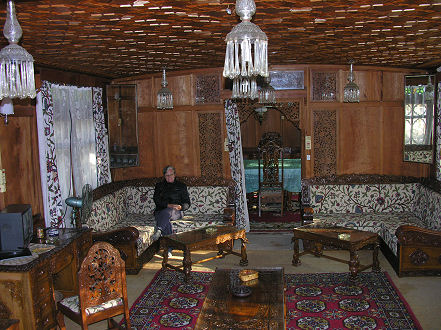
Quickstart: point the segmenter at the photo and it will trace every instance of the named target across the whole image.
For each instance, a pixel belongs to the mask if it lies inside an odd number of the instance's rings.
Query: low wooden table
[[[257,268],[259,275],[258,279],[242,283],[238,276],[239,270],[229,269],[216,269],[216,270],[196,324],[195,329],[285,329],[284,273],[282,266],[275,268]],[[248,297],[240,298],[233,295],[231,290],[238,285],[245,285],[250,287],[252,291]]]
[[[236,255],[241,257],[240,264],[242,266],[248,265],[248,263],[245,243],[247,243],[246,234],[244,229],[239,229],[233,226],[212,226],[189,231],[165,236],[161,237],[161,247],[163,250],[163,255],[162,268],[164,269],[168,267],[185,273],[185,282],[190,278],[191,268],[192,264],[197,264],[218,258],[222,258],[230,254]],[[217,244],[218,254],[215,256],[198,261],[192,263],[191,256],[191,251],[199,250],[215,246]],[[182,250],[184,255],[182,266],[175,266],[168,263],[168,250],[169,248]],[[233,244],[236,239],[241,239],[241,253],[233,251]]]
[[[375,233],[340,227],[319,222],[299,227],[293,230],[294,238],[293,236],[294,250],[292,263],[295,267],[301,264],[299,257],[305,254],[309,253],[318,257],[322,256],[332,260],[342,262],[349,265],[349,270],[351,274],[351,278],[355,279],[358,273],[371,267],[373,271],[379,271],[380,269],[378,258],[379,243],[377,234]],[[327,246],[325,245],[338,247],[349,251],[350,255],[349,261],[323,254],[323,246]],[[361,265],[357,253],[357,251],[370,244],[373,244],[373,263],[368,265]],[[306,249],[304,243],[304,251],[299,254],[299,239],[307,240],[314,244],[313,249]],[[344,238],[339,234],[347,234],[351,237]]]

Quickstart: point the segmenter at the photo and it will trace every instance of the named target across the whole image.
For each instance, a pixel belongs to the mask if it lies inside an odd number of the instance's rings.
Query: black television
[[[3,259],[29,255],[32,255],[28,247],[33,235],[33,219],[31,205],[27,204],[12,204],[0,211],[0,260]]]

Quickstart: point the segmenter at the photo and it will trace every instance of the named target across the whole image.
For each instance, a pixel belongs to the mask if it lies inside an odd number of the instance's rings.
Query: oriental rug
[[[420,325],[406,302],[386,272],[363,272],[358,274],[358,278],[356,282],[349,280],[349,273],[285,274],[286,291],[285,295],[287,312],[286,317],[286,329],[293,329],[421,329]],[[183,274],[172,270],[160,270],[130,309],[131,324],[134,329],[193,329],[207,293],[213,273],[207,272],[192,272],[192,278],[187,284],[183,280]]]

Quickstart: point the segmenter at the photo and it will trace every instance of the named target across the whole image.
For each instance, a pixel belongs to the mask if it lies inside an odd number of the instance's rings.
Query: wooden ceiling
[[[163,66],[169,70],[190,70],[198,68],[223,67],[226,35],[240,21],[234,10],[235,1],[231,0],[136,0],[16,0],[15,5],[19,22],[23,30],[23,36],[20,43],[34,58],[37,65],[85,73],[113,79],[161,71]],[[390,0],[361,1],[341,0],[256,0],[256,13],[252,20],[267,34],[269,41],[269,65],[316,64],[347,64],[349,59],[354,59],[356,65],[390,66],[412,68],[434,69],[441,65],[441,0]],[[4,0],[0,5],[0,23],[2,27],[6,17],[6,5]],[[4,37],[0,43],[0,47],[7,45],[7,41]]]

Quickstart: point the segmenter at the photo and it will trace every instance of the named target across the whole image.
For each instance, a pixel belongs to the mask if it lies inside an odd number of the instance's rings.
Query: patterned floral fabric
[[[413,210],[414,198],[417,188],[417,184],[360,184],[356,185],[311,185],[310,190],[311,206],[316,213],[355,213],[378,212],[407,212]]]
[[[96,87],[92,88],[93,115],[95,127],[96,150],[97,178],[98,186],[111,182],[111,175],[110,171],[109,158],[108,139],[107,130],[105,126],[105,121],[103,108],[102,103],[102,88]]]
[[[123,300],[122,298],[118,298],[116,299],[110,300],[102,304],[96,306],[90,307],[85,310],[88,315],[89,315],[102,311],[111,307],[119,306],[123,304]],[[79,302],[79,296],[78,295],[69,297],[63,299],[60,303],[71,310],[75,313],[79,314],[80,313]]]
[[[438,82],[438,86],[437,105],[436,109],[437,115],[435,116],[436,120],[435,125],[436,143],[436,155],[435,159],[436,169],[436,177],[438,181],[441,181],[441,82]]]
[[[41,106],[43,114],[42,115],[42,122],[38,124],[39,128],[39,141],[43,141],[43,145],[40,144],[40,152],[44,153],[43,157],[46,162],[46,178],[45,182],[42,182],[42,189],[47,192],[42,195],[46,196],[46,200],[44,201],[46,226],[55,227],[65,227],[63,206],[62,203],[60,186],[57,167],[57,163],[55,149],[54,131],[53,110],[53,102],[50,90],[50,83],[44,80],[40,89],[42,102]],[[44,166],[44,163],[39,166]]]
[[[185,211],[185,214],[193,215],[194,214],[223,214],[224,207],[227,207],[227,202],[228,187],[200,186],[195,187],[188,187],[191,204],[189,209]],[[126,198],[127,208],[131,213],[148,214],[153,214],[155,207],[154,200],[153,202],[154,187],[128,187],[128,190]]]
[[[191,203],[190,208],[184,214],[223,214],[223,211],[226,206],[227,197],[228,191],[228,187],[188,187],[189,194]]]
[[[92,205],[91,215],[87,221],[87,226],[92,229],[96,231],[108,231],[122,221],[126,216],[126,194],[128,188],[123,188],[119,190],[103,197],[93,202]]]
[[[417,216],[421,219],[425,228],[433,230],[441,230],[441,194],[438,193],[422,185],[419,185],[419,189],[417,189],[415,197],[416,201],[414,211]]]
[[[139,232],[139,237],[137,241],[137,254],[141,255],[153,242],[151,238],[155,230],[155,221],[153,213],[155,208],[153,200],[154,186],[148,186],[142,187],[128,186],[107,195],[93,202],[91,214],[86,225],[96,231],[108,231],[129,226],[137,228]],[[223,224],[223,211],[227,204],[228,187],[202,186],[196,186],[188,188],[192,206],[185,213],[183,219],[172,221],[173,231],[177,233],[190,230],[218,224]]]
[[[245,179],[245,175],[243,159],[239,117],[236,104],[231,100],[227,100],[225,103],[225,112],[227,132],[229,145],[231,175],[236,184],[236,194],[237,198],[236,203],[236,224],[238,228],[244,229],[248,232],[250,228],[248,210],[246,196]]]
[[[154,209],[155,209],[155,205],[153,200],[154,188],[153,186],[147,187],[136,187],[130,186],[132,187],[127,187],[126,204],[127,209],[130,210],[130,213],[149,215],[153,215]]]

